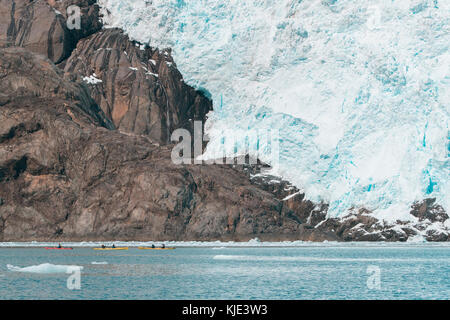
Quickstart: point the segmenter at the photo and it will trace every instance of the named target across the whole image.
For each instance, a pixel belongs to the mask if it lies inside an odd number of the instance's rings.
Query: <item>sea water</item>
[[[240,245],[229,243],[209,243],[194,247],[178,247],[174,250],[141,250],[132,247],[122,251],[95,251],[91,247],[79,246],[71,250],[46,250],[41,247],[0,247],[0,299],[450,299],[450,244],[415,244],[301,243],[281,243],[268,245],[247,243]],[[79,290],[68,284],[68,279],[77,275],[73,270],[79,270]]]

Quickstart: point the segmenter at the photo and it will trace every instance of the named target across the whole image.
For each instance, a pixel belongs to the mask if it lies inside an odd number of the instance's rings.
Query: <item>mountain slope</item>
[[[175,165],[171,160],[171,147],[167,140],[173,130],[179,127],[192,129],[191,118],[204,121],[212,103],[202,94],[185,83],[169,50],[159,50],[131,40],[119,29],[102,29],[98,21],[99,10],[93,1],[82,0],[46,1],[14,0],[13,4],[35,18],[32,25],[36,29],[20,42],[2,42],[0,52],[0,197],[0,236],[3,241],[29,240],[156,240],[170,239],[183,240],[247,240],[255,237],[275,241],[283,240],[404,241],[417,238],[433,241],[449,241],[450,218],[436,199],[430,198],[412,203],[409,219],[387,222],[376,218],[366,208],[351,208],[348,215],[338,218],[328,217],[329,205],[326,201],[312,202],[302,191],[278,177],[269,175],[271,169],[264,165]],[[51,26],[38,20],[60,21],[65,26],[65,8],[72,4],[81,5],[83,30],[67,30],[72,43],[66,58],[57,59],[47,51],[49,43],[58,43],[61,39]],[[11,17],[18,13],[10,5],[0,7],[0,39],[7,39],[13,24]],[[32,34],[44,35],[33,39]],[[29,46],[30,41],[38,45]]]

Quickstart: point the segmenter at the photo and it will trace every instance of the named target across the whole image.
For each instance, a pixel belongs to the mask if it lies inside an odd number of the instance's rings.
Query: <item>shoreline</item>
[[[331,241],[319,242],[297,241],[271,242],[259,242],[255,241],[241,242],[223,242],[215,241],[211,242],[189,241],[150,241],[146,242],[126,241],[112,241],[98,242],[91,241],[87,242],[0,242],[0,249],[5,248],[41,248],[60,244],[64,247],[88,248],[97,247],[103,245],[110,246],[114,243],[116,247],[123,247],[136,248],[140,246],[150,246],[154,244],[157,246],[163,243],[168,247],[185,248],[212,248],[216,249],[239,248],[289,248],[322,247],[340,247],[344,248],[361,247],[396,247],[396,248],[417,246],[450,247],[450,242],[359,242],[343,242]]]

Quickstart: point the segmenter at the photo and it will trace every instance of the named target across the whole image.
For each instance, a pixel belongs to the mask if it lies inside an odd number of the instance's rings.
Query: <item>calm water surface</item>
[[[320,246],[315,245],[298,247],[242,248],[180,248],[163,251],[131,248],[127,251],[95,251],[90,248],[76,248],[70,251],[53,251],[40,248],[0,248],[0,299],[7,299],[450,299],[450,246],[407,245],[403,246],[378,246],[350,245]],[[74,265],[83,267],[80,278],[81,290],[68,290],[67,285],[68,274],[63,271],[41,268],[41,273],[36,273],[38,268],[34,267],[45,263],[56,265]],[[20,272],[10,265],[21,268],[30,267],[27,272]]]

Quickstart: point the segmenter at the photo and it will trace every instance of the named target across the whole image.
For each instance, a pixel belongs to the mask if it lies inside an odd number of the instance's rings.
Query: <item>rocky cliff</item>
[[[171,160],[170,134],[177,128],[193,129],[193,120],[204,121],[213,104],[204,95],[185,84],[169,51],[160,51],[129,40],[127,36],[117,29],[103,29],[99,20],[99,11],[94,0],[0,0],[0,147],[0,239],[4,241],[33,240],[234,240],[241,241],[257,237],[263,240],[368,240],[403,241],[420,234],[429,240],[449,241],[447,213],[431,199],[415,204],[411,211],[418,221],[389,224],[374,219],[367,210],[359,209],[340,220],[327,218],[327,204],[315,204],[304,199],[304,195],[287,182],[264,174],[264,166],[203,165],[175,165]],[[77,4],[81,13],[81,29],[67,28],[69,16],[66,9]]]
[[[193,129],[193,122],[197,120],[204,122],[206,114],[213,108],[211,102],[201,94],[185,84],[182,77],[168,51],[161,52],[131,41],[118,29],[106,29],[80,41],[72,54],[65,64],[65,70],[68,77],[76,74],[79,80],[92,76],[99,80],[90,83],[92,97],[120,131],[129,133],[145,135],[162,144],[170,143],[170,134],[177,128]]]
[[[163,147],[145,135],[124,134],[114,128],[108,118],[89,95],[86,85],[64,79],[62,71],[44,57],[20,48],[0,49],[0,89],[3,94],[0,111],[0,160],[1,234],[2,240],[95,239],[249,239],[257,235],[282,239],[302,237],[314,239],[316,232],[302,232],[302,225],[292,217],[293,213],[273,195],[252,184],[243,172],[228,166],[179,166],[172,163],[170,155],[171,146]]]

